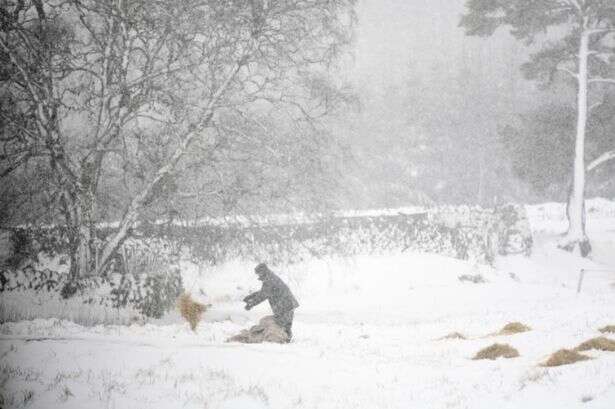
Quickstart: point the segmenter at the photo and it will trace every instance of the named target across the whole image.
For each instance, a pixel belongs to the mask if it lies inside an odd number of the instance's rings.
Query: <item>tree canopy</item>
[[[70,230],[72,247],[86,253],[93,243],[92,226],[107,215],[120,220],[118,234],[104,245],[102,258],[107,259],[128,235],[130,230],[147,211],[196,197],[202,213],[229,212],[244,196],[265,191],[259,198],[266,203],[283,186],[292,186],[289,163],[312,159],[311,171],[317,171],[323,148],[323,130],[316,121],[350,97],[342,87],[329,81],[328,72],[352,36],[354,0],[121,0],[21,1],[4,2],[0,14],[0,59],[3,63],[0,77],[5,104],[1,105],[2,120],[3,175],[32,171],[34,163],[52,212],[57,210]],[[274,181],[276,187],[264,189],[259,173],[286,174],[290,178]],[[290,133],[301,135],[303,143],[285,144]],[[92,270],[90,265],[82,265],[81,270]],[[172,205],[175,212],[183,207]]]

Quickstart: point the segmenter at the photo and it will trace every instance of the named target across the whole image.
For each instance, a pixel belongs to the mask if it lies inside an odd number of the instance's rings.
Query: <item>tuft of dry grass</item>
[[[496,334],[499,335],[509,335],[526,332],[531,330],[531,328],[519,322],[512,322],[507,324]]]
[[[447,334],[447,335],[440,338],[437,340],[444,340],[457,339],[466,340],[467,338],[466,336],[458,332],[454,332]]]
[[[204,313],[209,305],[205,305],[194,301],[189,293],[183,293],[178,299],[178,305],[180,312],[181,316],[189,323],[192,330],[195,331],[197,326],[201,319],[202,314]]]
[[[594,349],[604,351],[615,351],[615,341],[602,336],[600,337],[593,338],[582,343],[574,349],[577,351],[586,351]]]
[[[615,325],[608,325],[606,326],[601,328],[598,330],[602,333],[614,333],[615,335]]]
[[[484,277],[480,274],[475,275],[463,274],[465,275],[458,276],[458,280],[464,282],[470,282],[476,284],[480,284],[488,282],[483,278]]]
[[[546,362],[545,362],[540,366],[547,367],[552,367],[570,364],[591,359],[590,357],[581,354],[574,350],[562,349],[557,351],[550,356]]]
[[[514,348],[507,344],[499,344],[495,343],[495,344],[480,350],[476,354],[472,359],[474,360],[487,359],[494,360],[500,357],[509,358],[514,358],[519,356],[518,351]]]

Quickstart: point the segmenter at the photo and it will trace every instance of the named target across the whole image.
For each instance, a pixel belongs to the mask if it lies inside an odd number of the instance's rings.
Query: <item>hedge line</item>
[[[176,298],[180,295],[183,290],[181,275],[178,269],[162,274],[121,274],[113,273],[103,277],[93,277],[83,278],[77,281],[70,281],[68,274],[55,272],[48,269],[39,270],[29,266],[24,268],[15,270],[0,269],[0,293],[12,291],[26,291],[54,293],[59,297],[65,299],[75,296],[79,297],[85,304],[95,304],[108,307],[119,308],[129,306],[147,317],[160,318],[168,311],[174,307]]]
[[[280,263],[295,263],[309,258],[333,255],[344,256],[412,250],[438,253],[453,257],[485,263],[491,263],[496,256],[517,253],[530,254],[532,245],[532,239],[524,207],[509,205],[493,209],[463,206],[434,208],[422,213],[406,214],[401,213],[372,216],[330,216],[311,221],[251,224],[240,223],[183,225],[142,223],[130,239],[126,241],[113,266],[112,272],[125,273],[160,265],[176,264],[182,248],[187,249],[195,261],[213,265],[236,259],[263,260]],[[12,228],[16,245],[15,258],[35,257],[40,251],[51,255],[66,253],[67,246],[66,231],[60,227],[35,229]],[[101,228],[96,233],[100,244],[113,228]]]
[[[350,256],[360,254],[383,254],[410,250],[435,253],[482,263],[491,263],[498,254],[522,253],[527,255],[531,252],[532,240],[524,207],[506,206],[495,209],[483,209],[463,206],[432,209],[423,213],[405,214],[401,213],[370,216],[334,216],[299,222],[249,224],[241,223],[183,225],[171,224],[142,224],[124,244],[110,271],[103,277],[85,278],[71,283],[67,275],[47,270],[38,271],[31,267],[23,268],[23,260],[43,252],[50,255],[66,253],[68,243],[65,230],[59,227],[35,229],[13,229],[15,247],[13,267],[0,270],[0,292],[26,290],[54,292],[64,298],[79,294],[85,303],[97,303],[118,308],[130,305],[147,317],[159,317],[173,307],[176,298],[182,290],[180,269],[169,267],[177,264],[182,249],[186,249],[195,262],[213,265],[238,259],[285,264],[295,263],[309,258],[331,256]],[[111,227],[97,230],[99,242],[112,232]]]
[[[160,243],[173,243],[178,247],[187,247],[195,260],[213,265],[236,259],[263,260],[278,263],[296,263],[313,257],[336,256],[350,256],[360,254],[385,254],[390,252],[411,250],[437,253],[461,259],[487,263],[493,262],[495,256],[518,253],[530,255],[532,240],[524,207],[510,205],[494,209],[486,209],[466,207],[443,207],[421,213],[350,217],[346,216],[327,217],[308,222],[249,225],[238,223],[181,226],[172,224],[158,225],[149,224],[140,226],[140,234],[144,237],[160,239]]]

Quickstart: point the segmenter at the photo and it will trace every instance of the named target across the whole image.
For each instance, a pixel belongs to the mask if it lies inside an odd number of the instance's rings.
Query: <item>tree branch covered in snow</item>
[[[120,0],[110,2],[86,1],[11,2],[1,15],[0,56],[7,64],[2,73],[2,92],[10,103],[2,106],[2,144],[9,164],[1,173],[7,176],[33,160],[47,169],[53,180],[46,187],[54,198],[53,208],[74,233],[72,238],[74,273],[100,272],[142,213],[173,193],[172,181],[176,172],[189,166],[190,152],[198,144],[205,152],[213,175],[229,158],[215,152],[233,134],[219,133],[228,118],[268,116],[273,111],[285,109],[293,122],[327,113],[328,104],[322,104],[336,92],[314,92],[316,82],[303,80],[319,72],[325,73],[349,41],[353,20],[353,0],[261,1],[222,2],[209,0],[158,1]],[[93,239],[92,223],[102,218],[112,194],[101,195],[101,189],[115,191],[115,202],[110,209],[122,218],[119,235],[103,246],[101,260],[96,260],[90,255]]]

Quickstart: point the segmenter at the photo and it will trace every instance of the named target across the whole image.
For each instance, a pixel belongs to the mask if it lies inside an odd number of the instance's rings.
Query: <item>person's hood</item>
[[[263,281],[263,282],[269,280],[271,277],[271,273],[269,272],[264,272],[260,273],[256,273],[258,278],[258,280]]]

